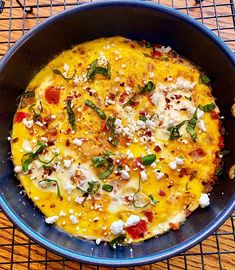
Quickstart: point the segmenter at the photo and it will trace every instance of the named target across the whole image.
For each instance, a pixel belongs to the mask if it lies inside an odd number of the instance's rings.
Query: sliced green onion
[[[107,161],[107,159],[103,157],[99,156],[96,156],[92,158],[92,161],[94,165],[96,168],[104,165]]]
[[[42,163],[47,165],[48,164],[52,162],[59,154],[56,154],[48,161],[43,160],[39,157],[41,156],[38,156],[38,160]]]
[[[61,197],[60,188],[57,180],[53,179],[46,178],[40,181],[39,182],[39,183],[44,182],[48,182],[49,183],[53,182],[56,183],[57,191],[57,196],[60,197]]]
[[[111,77],[111,72],[110,65],[108,62],[107,67],[103,67],[97,66],[98,60],[99,59],[95,59],[91,64],[89,69],[88,70],[86,77],[88,80],[92,80],[96,74],[100,74],[108,78],[109,80]]]
[[[195,142],[197,137],[197,133],[196,133],[195,129],[197,122],[198,118],[197,117],[197,108],[192,118],[188,121],[188,126],[187,124],[186,130],[190,135],[194,142]]]
[[[156,87],[154,83],[151,81],[150,81],[145,85],[143,86],[145,87],[141,87],[139,84],[138,87],[140,91],[140,93],[145,93],[153,91]]]
[[[126,238],[126,234],[123,234],[118,236],[108,243],[108,244],[111,249],[115,249],[118,244],[122,244]]]
[[[141,163],[146,166],[151,165],[156,159],[156,155],[155,154],[151,154],[146,156],[145,156],[141,158]]]
[[[97,192],[99,188],[100,184],[98,181],[91,181],[89,182],[88,183],[89,187],[88,187],[87,191],[89,194],[93,194]]]
[[[147,118],[145,116],[141,115],[139,116],[139,120],[143,121],[144,122],[148,121],[147,120]]]
[[[107,118],[104,112],[99,108],[91,101],[87,99],[85,102],[85,105],[89,106],[89,107],[95,111],[103,120],[107,120],[105,119]]]
[[[113,186],[108,184],[103,184],[102,187],[103,190],[108,192],[112,192],[113,188]]]
[[[74,79],[76,72],[76,68],[74,72],[74,73],[71,77],[67,77],[63,75],[63,74],[60,70],[56,69],[53,69],[53,73],[57,75],[60,75],[63,79],[67,81],[67,82]]]
[[[71,126],[72,130],[76,131],[76,126],[75,119],[76,121],[75,117],[74,110],[73,112],[71,100],[67,100],[67,109],[68,119]]]
[[[130,105],[130,106],[135,104],[135,101],[134,100],[136,96],[136,94],[134,94],[127,102],[122,105],[122,108],[124,108]]]
[[[116,118],[111,116],[109,116],[106,122],[106,127],[107,131],[110,131],[111,132],[111,136],[112,140],[110,142],[108,139],[108,142],[112,144],[112,145],[116,147],[118,143],[118,142],[115,132],[115,124]]]

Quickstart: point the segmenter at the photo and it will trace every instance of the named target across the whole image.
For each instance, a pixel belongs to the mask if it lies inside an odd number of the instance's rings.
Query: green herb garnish
[[[210,79],[205,75],[201,75],[200,77],[200,81],[204,84],[208,85],[210,83]]]
[[[112,140],[110,142],[108,139],[109,143],[110,143],[114,146],[116,147],[118,143],[118,142],[115,132],[115,124],[116,118],[111,116],[109,116],[106,122],[106,128],[108,132],[110,131]],[[109,133],[108,135],[109,138]]]
[[[57,196],[60,197],[61,197],[60,188],[57,180],[53,179],[46,178],[40,181],[39,182],[39,183],[44,182],[52,183],[56,183],[57,191]]]
[[[86,105],[88,106],[92,109],[104,120],[107,118],[104,112],[91,101],[87,99],[85,102],[85,106]]]
[[[30,106],[29,106],[28,110],[33,112],[34,116],[33,117],[33,121],[35,122],[40,120],[41,119],[41,115],[43,111],[43,107],[41,101],[40,102],[40,107],[39,112],[36,112],[35,107],[34,109],[35,104],[33,104]]]
[[[199,105],[198,108],[204,112],[208,112],[212,111],[215,107],[215,104],[211,103],[209,104],[207,104],[203,106],[204,105]]]
[[[145,156],[141,158],[141,163],[146,166],[151,165],[156,159],[156,155],[155,154],[151,154],[146,156]]]
[[[104,165],[107,161],[107,159],[103,157],[99,156],[96,156],[92,158],[92,161],[94,165],[96,168]]]
[[[76,72],[76,68],[74,72],[74,73],[71,77],[67,77],[63,75],[63,74],[60,70],[56,69],[53,69],[53,73],[57,75],[60,75],[63,79],[67,81],[67,82],[74,79]]]
[[[180,138],[182,135],[180,135],[179,130],[180,127],[183,126],[186,121],[186,120],[177,125],[172,127],[170,127],[166,130],[170,132],[170,140],[172,140]]]
[[[103,184],[102,187],[103,190],[108,192],[112,192],[113,188],[113,186],[108,184]]]
[[[108,242],[109,247],[112,249],[116,249],[116,247],[118,244],[122,244],[124,241],[126,237],[126,234],[121,234],[123,235],[120,235],[113,239],[112,241]]]
[[[112,173],[114,168],[114,164],[112,163],[108,163],[107,169],[103,172],[99,174],[98,173],[98,177],[101,179],[105,179],[109,177],[108,176]]]
[[[186,130],[190,135],[194,142],[195,142],[197,137],[197,133],[196,133],[195,129],[197,122],[197,108],[192,118],[188,121],[188,126],[187,124]]]
[[[160,202],[158,201],[154,198],[152,194],[149,194],[148,196],[153,204],[156,205],[158,203]]]
[[[97,181],[90,181],[88,182],[88,186],[87,190],[84,190],[79,187],[76,188],[81,191],[85,194],[89,194],[91,195],[95,194],[98,190],[100,186],[100,183]]]
[[[144,93],[148,93],[152,91],[156,88],[155,84],[151,81],[150,81],[145,85],[143,86],[145,87],[141,87],[139,84],[138,87],[139,89],[141,94]]]
[[[40,146],[39,147],[35,152],[31,152],[23,155],[22,160],[21,158],[22,167],[24,172],[27,172],[30,164],[32,163],[34,159],[38,157],[38,155],[42,153],[46,147],[46,145],[39,141],[36,143]]]
[[[147,120],[146,116],[142,115],[139,116],[139,120],[140,120],[144,122],[148,121]]]
[[[70,124],[72,128],[72,130],[76,131],[75,115],[74,112],[72,108],[72,104],[71,100],[67,100],[67,109],[68,119]]]
[[[107,67],[103,67],[97,66],[98,60],[99,59],[97,59],[93,61],[90,66],[87,73],[86,77],[88,80],[92,80],[96,74],[100,74],[106,77],[108,78],[106,79],[110,79],[111,77],[111,70],[110,65],[108,62]]]
[[[135,100],[134,100],[136,96],[136,94],[134,94],[127,102],[122,105],[123,109],[124,108],[130,105],[130,106],[135,104]]]

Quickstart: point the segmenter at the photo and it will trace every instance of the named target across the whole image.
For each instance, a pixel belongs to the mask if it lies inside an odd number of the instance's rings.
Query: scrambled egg
[[[46,217],[45,221],[49,224],[55,224],[72,235],[95,240],[98,245],[101,241],[111,242],[112,247],[122,243],[138,242],[163,233],[170,229],[177,230],[188,215],[199,206],[205,207],[210,204],[208,193],[216,179],[216,175],[220,166],[220,150],[223,146],[223,138],[220,132],[220,123],[219,112],[209,86],[210,80],[195,66],[181,57],[169,47],[153,45],[148,42],[136,42],[120,37],[98,39],[81,44],[57,56],[32,79],[21,99],[19,107],[15,115],[11,140],[13,162],[15,166],[15,171],[27,194]]]

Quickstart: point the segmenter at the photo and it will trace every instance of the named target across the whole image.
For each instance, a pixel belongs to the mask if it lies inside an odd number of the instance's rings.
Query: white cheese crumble
[[[133,159],[134,157],[133,153],[128,149],[126,153],[128,159]]]
[[[75,200],[76,203],[81,204],[82,204],[85,199],[85,197],[76,197]]]
[[[70,217],[69,217],[72,224],[77,224],[78,222],[78,220],[75,215],[70,215]]]
[[[62,210],[61,210],[59,214],[60,217],[65,217],[66,216],[66,212]]]
[[[157,170],[156,169],[155,174],[157,178],[157,180],[160,180],[162,177],[163,179],[164,173],[160,172]]]
[[[173,161],[168,164],[171,169],[174,170],[177,168],[177,165],[175,161]]]
[[[208,131],[207,130],[204,120],[199,120],[198,123],[197,122],[199,128],[204,132]]]
[[[183,165],[184,163],[184,159],[180,157],[176,157],[175,161],[177,165]]]
[[[69,168],[71,166],[72,162],[71,160],[63,160],[63,164],[65,168]]]
[[[65,188],[68,194],[72,194],[71,193],[75,188],[72,184],[68,183],[69,184],[66,184]]]
[[[82,139],[75,138],[73,141],[73,144],[77,146],[81,146],[83,143]]]
[[[122,169],[121,174],[122,179],[126,180],[130,178],[130,177],[129,173],[125,170],[123,170]]]
[[[130,215],[125,224],[126,227],[134,226],[135,225],[140,221],[140,217],[136,215]]]
[[[147,179],[147,175],[145,170],[143,170],[140,172],[140,176],[142,181],[146,181]]]
[[[23,149],[27,152],[32,152],[32,148],[30,142],[28,140],[24,140],[22,145]]]
[[[198,119],[202,118],[203,114],[204,116],[204,111],[203,111],[198,108],[197,111],[197,117]]]
[[[46,223],[48,224],[52,224],[56,222],[59,218],[58,216],[50,216],[52,217],[47,217],[45,220]]]
[[[210,205],[210,200],[208,194],[204,193],[202,193],[200,198],[199,199],[199,203],[201,208],[204,208]]]
[[[14,172],[17,173],[23,172],[22,171],[22,166],[17,166],[14,168]]]
[[[101,239],[99,238],[97,239],[95,240],[97,241],[95,241],[98,246],[101,242]]]
[[[28,129],[32,128],[34,121],[32,120],[27,120],[25,117],[23,120],[23,125],[24,123],[25,127],[30,128]]]
[[[119,220],[117,221],[112,223],[110,229],[112,234],[117,235],[123,233],[124,233],[124,227],[125,223],[121,220]]]

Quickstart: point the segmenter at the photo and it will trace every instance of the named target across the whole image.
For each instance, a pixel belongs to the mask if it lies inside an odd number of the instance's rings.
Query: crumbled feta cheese
[[[57,148],[53,148],[51,151],[53,152],[51,153],[58,154],[60,153],[60,150]]]
[[[129,173],[125,170],[123,170],[122,169],[121,174],[122,179],[126,180],[130,178],[130,177]]]
[[[45,221],[47,224],[52,224],[56,222],[59,218],[58,216],[53,216],[46,218]]]
[[[125,223],[121,220],[119,220],[117,221],[112,223],[110,229],[112,234],[117,235],[123,233],[124,233],[124,227]]]
[[[65,168],[69,168],[71,166],[72,162],[71,160],[63,160],[63,163]]]
[[[177,168],[177,165],[175,161],[173,161],[168,164],[171,169],[174,170]]]
[[[11,141],[11,137],[9,135],[7,138],[8,141]]]
[[[60,217],[62,217],[66,216],[66,212],[62,210],[61,210],[59,214]]]
[[[146,181],[147,179],[147,175],[145,170],[143,170],[140,172],[140,176],[142,181]]]
[[[176,157],[175,162],[177,165],[183,165],[184,163],[184,159],[179,157]]]
[[[204,111],[203,111],[198,108],[197,111],[197,118],[199,119],[204,115]]]
[[[199,120],[198,122],[198,126],[202,131],[206,132],[207,130],[204,120]]]
[[[75,138],[73,141],[73,144],[77,146],[81,146],[83,143],[82,139]]]
[[[204,193],[202,193],[200,198],[199,199],[199,203],[201,208],[204,208],[210,205],[210,200],[208,194]]]
[[[95,241],[98,246],[101,242],[101,239],[99,238],[97,239],[95,240],[97,241]]]
[[[126,86],[125,89],[125,91],[128,95],[132,93],[132,87]]]
[[[158,92],[154,92],[152,96],[150,98],[153,104],[156,105],[158,104],[160,98],[160,94]]]
[[[75,215],[70,215],[70,217],[69,217],[72,224],[77,224],[78,222],[78,220]]]
[[[17,166],[14,168],[14,172],[17,173],[23,172],[22,171],[22,166]]]
[[[128,165],[125,165],[124,169],[128,172],[130,171],[130,169]]]
[[[189,81],[184,79],[185,78],[179,77],[178,77],[175,83],[175,84],[172,85],[173,90],[176,89],[180,89],[188,91],[188,90],[192,90],[194,87],[196,83],[194,82]]]
[[[133,153],[128,149],[126,153],[128,159],[133,159],[134,157]]]
[[[105,104],[106,106],[110,105],[114,105],[116,103],[115,100],[112,100],[108,97],[106,97],[105,100]]]
[[[30,142],[28,140],[24,140],[22,146],[25,151],[29,153],[30,152],[32,152],[32,148]]]
[[[69,66],[66,62],[64,65],[64,71],[67,73],[69,70]]]
[[[40,200],[39,199],[39,197],[35,196],[34,199],[36,201]]]
[[[76,203],[81,204],[84,202],[85,198],[86,197],[76,197],[75,200]]]
[[[66,184],[65,188],[68,194],[72,194],[71,193],[75,188],[72,184],[68,183],[69,184]]]
[[[27,120],[25,117],[23,120],[23,125],[24,123],[25,127],[30,128],[28,129],[32,128],[34,121],[32,120]]]
[[[108,61],[103,52],[101,51],[98,58],[98,66],[107,66],[108,62]]]
[[[158,170],[157,171],[156,169],[155,174],[157,178],[157,180],[159,180],[164,177],[164,173],[163,173]]]
[[[125,224],[125,227],[128,227],[136,225],[140,220],[141,220],[139,216],[135,215],[130,215]]]

